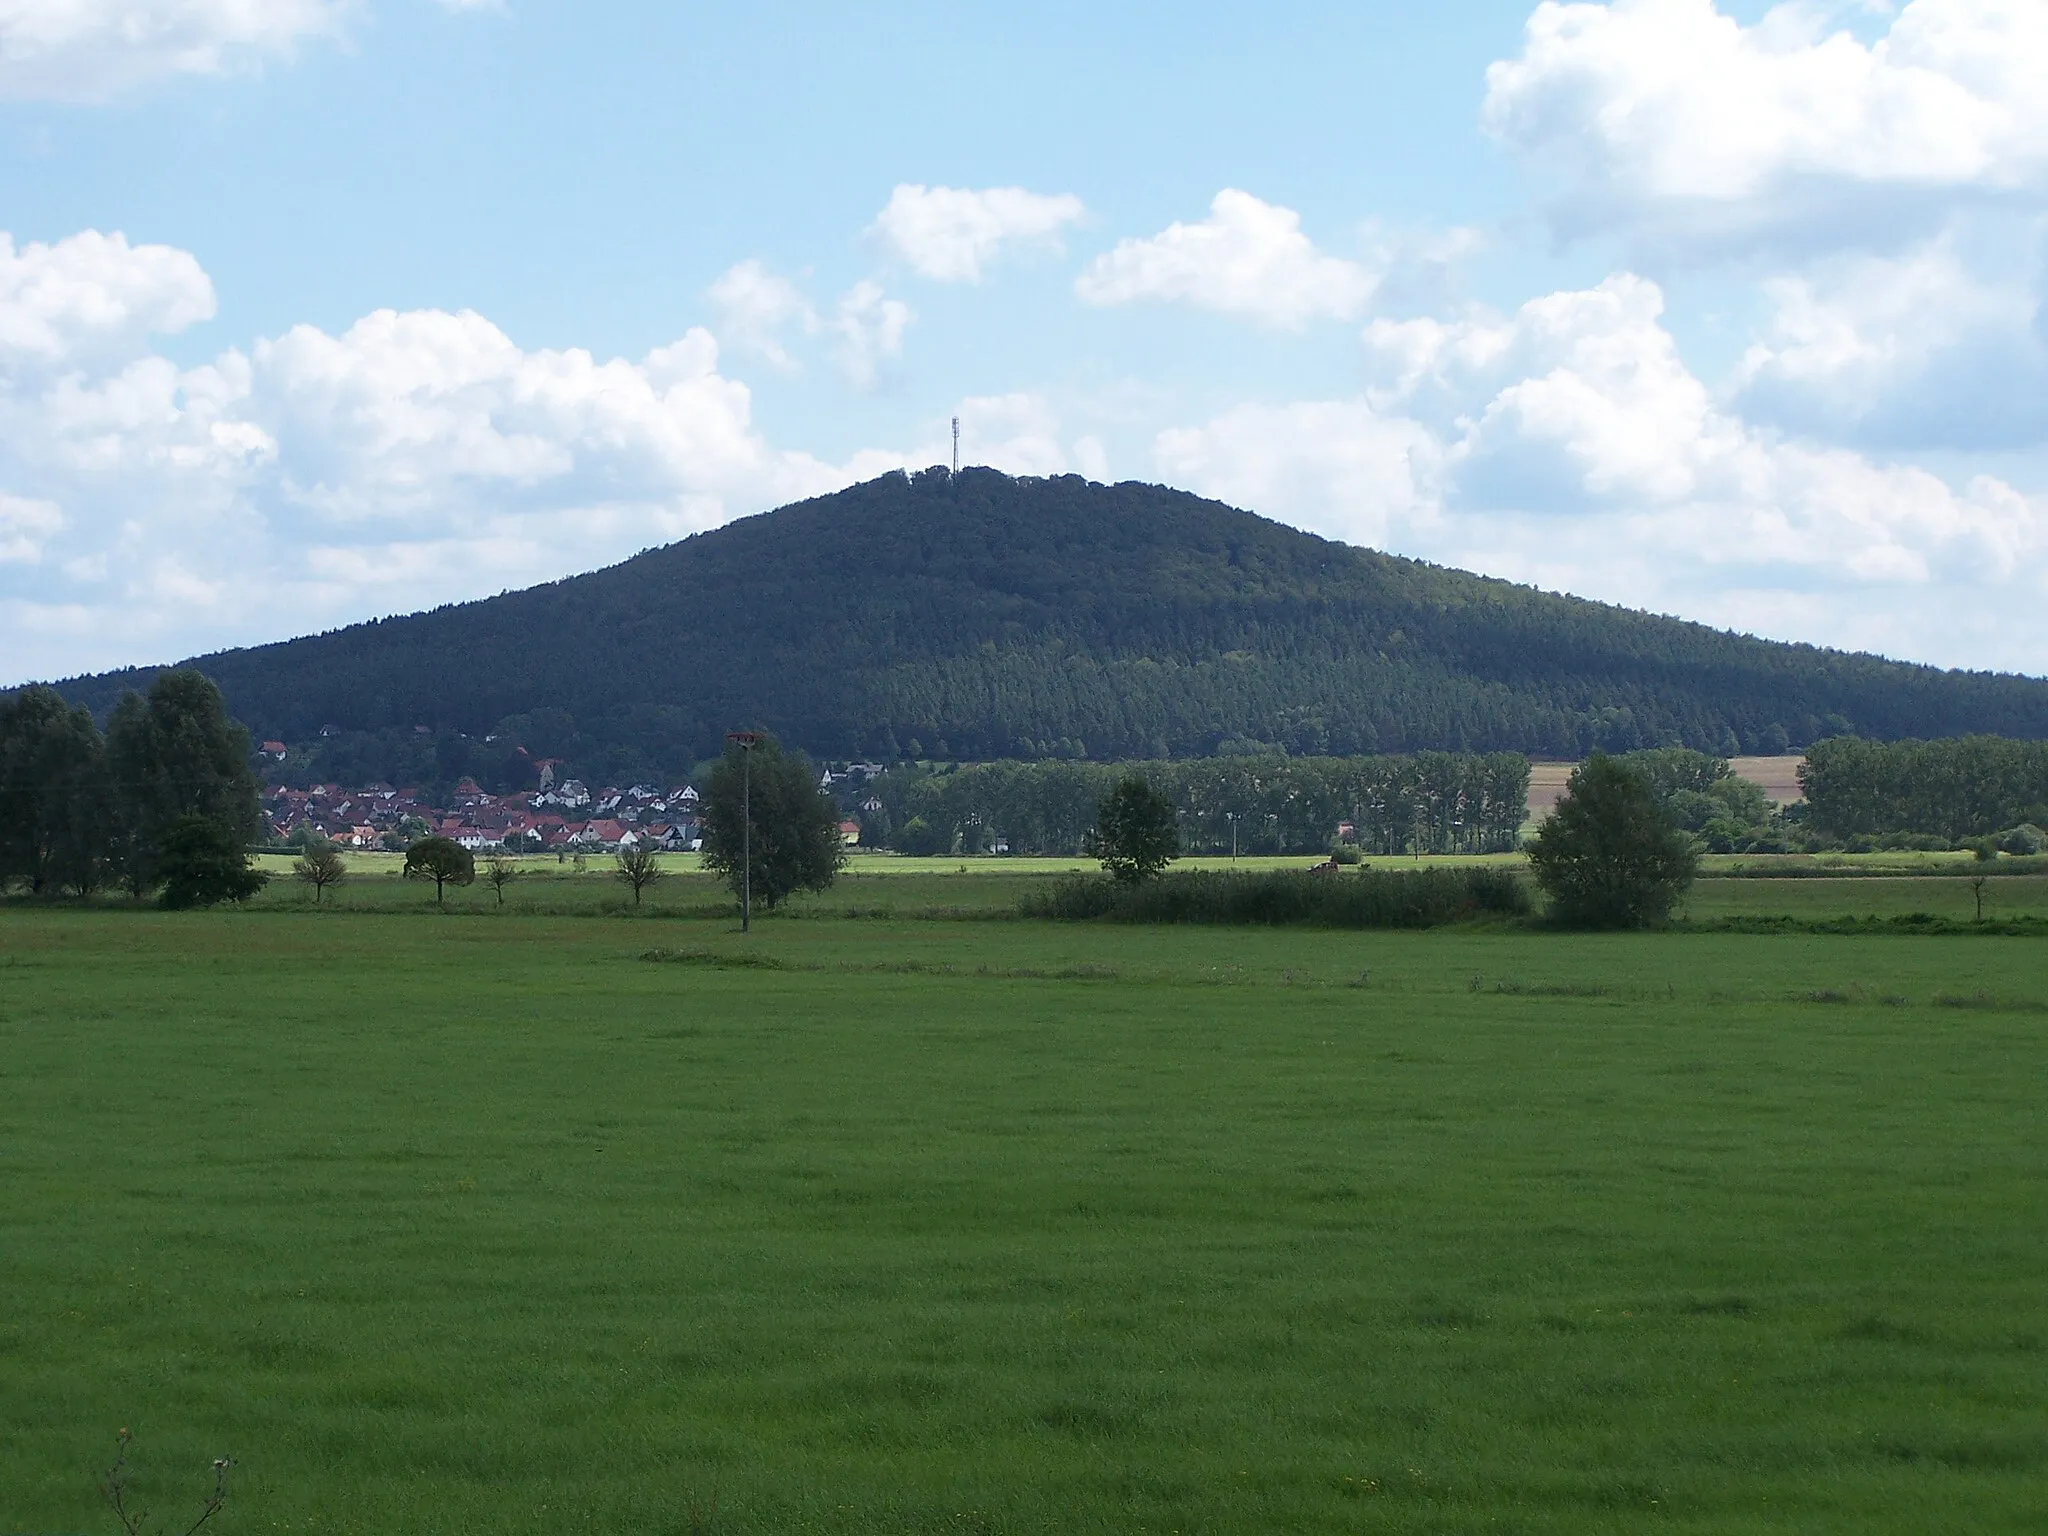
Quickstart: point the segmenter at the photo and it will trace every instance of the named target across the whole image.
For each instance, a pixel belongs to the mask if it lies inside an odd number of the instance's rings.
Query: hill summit
[[[935,469],[885,477],[736,522],[602,570],[504,596],[197,659],[260,738],[429,728],[512,737],[541,755],[602,748],[614,761],[683,766],[713,752],[727,728],[760,724],[819,755],[834,757],[1184,757],[1270,745],[1298,753],[1504,749],[1559,756],[1673,743],[1719,752],[1775,752],[1847,730],[1878,738],[1975,732],[2048,737],[2048,682],[2010,675],[1954,672],[1754,638],[1510,584],[1325,540],[1229,506],[1160,486]],[[60,685],[98,711],[153,674],[145,668]]]

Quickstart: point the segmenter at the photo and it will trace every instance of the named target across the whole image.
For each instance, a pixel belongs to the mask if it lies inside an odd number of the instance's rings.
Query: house
[[[585,825],[585,836],[602,848],[609,849],[618,847],[624,839],[630,836],[630,829],[618,821],[609,819],[594,819]]]
[[[855,820],[844,820],[839,823],[839,831],[843,846],[857,846],[860,841],[860,823]]]
[[[281,741],[267,740],[262,743],[260,750],[260,755],[274,760],[281,761],[287,756],[287,745]]]
[[[592,798],[588,789],[580,780],[568,779],[537,797],[537,803],[561,807],[565,809],[580,809],[590,805]]]

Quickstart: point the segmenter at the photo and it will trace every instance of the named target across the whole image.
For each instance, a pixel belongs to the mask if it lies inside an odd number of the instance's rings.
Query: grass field
[[[2048,982],[2040,939],[1688,933],[1582,938],[1512,930],[1355,934],[928,920],[768,921],[743,941],[730,919],[304,910],[277,890],[249,912],[0,909],[0,1531],[112,1531],[92,1489],[124,1424],[152,1508],[195,1506],[216,1453],[241,1461],[219,1532],[2048,1532]],[[1704,881],[1691,899],[1873,911],[1970,895],[1961,881]],[[817,909],[881,910],[864,891],[897,880],[901,910],[1013,907],[1014,876],[925,872],[847,881]],[[629,898],[593,875],[512,889],[578,911]],[[345,900],[424,905],[419,886],[361,879]],[[677,879],[649,894],[687,911],[712,899]],[[2048,881],[1997,884],[2048,911]]]

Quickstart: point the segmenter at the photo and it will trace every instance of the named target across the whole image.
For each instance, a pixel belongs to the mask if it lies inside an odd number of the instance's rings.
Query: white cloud
[[[0,366],[71,362],[130,349],[148,332],[174,333],[213,315],[216,303],[210,281],[190,253],[159,245],[131,246],[123,235],[87,231],[50,244],[31,243],[17,251],[10,236],[0,232]]]
[[[0,98],[95,102],[167,77],[183,74],[219,74],[287,55],[302,41],[334,35],[354,7],[353,0],[0,0]]]
[[[719,315],[718,330],[721,337],[759,353],[780,368],[793,369],[797,364],[782,344],[782,335],[791,326],[815,332],[818,319],[807,297],[792,282],[768,270],[759,259],[750,258],[734,265],[719,277],[707,292]]]
[[[823,329],[835,339],[834,356],[846,377],[860,389],[875,387],[885,366],[901,355],[903,335],[914,315],[904,302],[887,297],[877,283],[865,280],[857,283],[840,297],[833,314],[822,322]]]
[[[1335,537],[1390,543],[1407,553],[1637,606],[1926,658],[2038,668],[2048,635],[2042,555],[2048,552],[2048,502],[1981,474],[1954,486],[1917,467],[1884,464],[1844,449],[1783,439],[1728,412],[1684,365],[1664,324],[1657,285],[1623,273],[1590,290],[1543,295],[1509,316],[1374,323],[1365,336],[1377,384],[1363,400],[1236,408],[1202,425],[1159,434],[1154,459],[1170,478]],[[1986,623],[1987,595],[1999,594],[2003,625]]]
[[[887,468],[901,458],[871,453],[844,467],[771,448],[752,424],[748,389],[720,372],[717,342],[700,329],[637,360],[599,359],[580,349],[526,350],[476,313],[376,311],[336,335],[307,325],[187,369],[150,350],[136,315],[174,318],[192,308],[192,284],[179,302],[133,298],[156,290],[109,281],[105,288],[131,296],[120,323],[16,327],[0,333],[0,643],[12,680],[270,638],[563,575]],[[103,259],[106,249],[84,239],[59,245],[74,252]],[[51,337],[76,344],[53,357]],[[166,265],[143,248],[130,258]],[[888,328],[863,309],[860,324]]]
[[[1155,237],[1126,239],[1090,264],[1076,283],[1080,298],[1096,305],[1115,305],[1147,300],[1183,302],[1285,328],[1298,328],[1313,318],[1354,318],[1365,311],[1379,285],[1379,274],[1357,263],[1321,253],[1301,230],[1299,214],[1235,189],[1224,189],[1213,199],[1209,217],[1197,223],[1174,223]]]
[[[873,389],[888,365],[901,355],[904,334],[916,316],[907,304],[887,296],[871,279],[858,282],[841,295],[830,314],[820,314],[802,290],[755,259],[744,260],[726,271],[707,292],[718,312],[720,334],[783,369],[794,371],[801,366],[783,342],[791,334],[830,338],[833,363],[856,388]]]
[[[1197,428],[1160,432],[1154,444],[1154,463],[1170,483],[1199,489],[1205,494],[1309,527],[1325,536],[1370,546],[1412,542],[1417,531],[1435,521],[1440,500],[1441,444],[1419,421],[1381,413],[1363,399],[1236,406]]]
[[[1746,416],[1827,440],[1901,449],[2021,449],[2048,442],[2048,331],[2044,331],[2041,280],[2035,268],[2043,242],[2041,229],[2017,231],[2000,219],[1972,251],[1953,231],[1892,258],[1853,255],[1806,273],[1775,278],[1764,285],[1775,307],[1768,325],[1741,361],[1734,400]]]
[[[2037,0],[1911,0],[1872,44],[1830,27],[1827,9],[1810,3],[1780,4],[1749,27],[1720,12],[1712,0],[1620,0],[1598,5],[1545,0],[1529,18],[1522,55],[1490,66],[1483,119],[1487,129],[1558,173],[1568,189],[1566,220],[1664,231],[1688,240],[1885,240],[1924,224],[1959,197],[2041,196],[2048,184],[2048,8]]]
[[[899,183],[873,226],[875,233],[920,275],[940,282],[979,282],[986,266],[1006,243],[1022,242],[1056,243],[1060,231],[1085,216],[1083,201],[1070,194],[1046,195],[1011,186],[974,190]]]
[[[45,544],[65,525],[62,513],[54,504],[17,497],[0,493],[0,563],[40,563]]]

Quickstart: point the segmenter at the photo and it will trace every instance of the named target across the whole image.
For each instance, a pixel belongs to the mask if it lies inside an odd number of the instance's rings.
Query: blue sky
[[[1955,665],[2048,672],[2048,329],[2042,319],[2048,164],[2048,9],[2035,0],[1716,6],[1711,0],[1240,7],[710,6],[374,0],[8,0],[0,32],[0,683],[180,656],[522,586],[944,452],[947,417],[963,416],[966,459],[1017,471],[1166,481],[1351,541],[1733,627]]]

